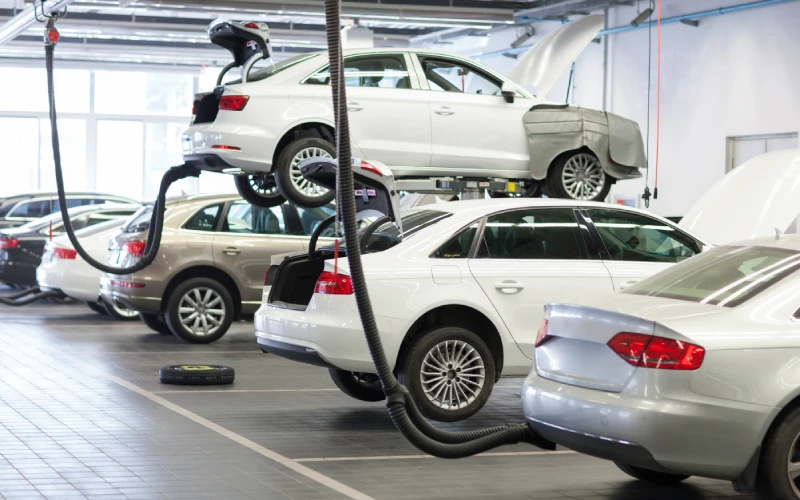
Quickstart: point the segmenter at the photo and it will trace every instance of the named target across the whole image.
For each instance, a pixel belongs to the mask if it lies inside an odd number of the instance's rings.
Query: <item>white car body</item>
[[[43,289],[50,290],[59,290],[69,297],[86,302],[98,302],[100,279],[104,274],[91,266],[79,255],[69,259],[57,258],[54,254],[55,248],[75,250],[66,234],[55,238],[46,245],[42,261],[36,272],[38,285]],[[125,223],[125,219],[117,219],[77,231],[76,234],[83,248],[97,261],[104,262],[108,261],[109,241],[118,232],[120,227]]]
[[[403,342],[413,325],[431,312],[454,307],[459,311],[471,311],[486,319],[497,332],[502,348],[502,375],[526,375],[531,364],[536,333],[546,303],[621,289],[636,281],[649,276],[671,265],[663,262],[623,262],[591,258],[579,259],[529,259],[431,258],[432,254],[461,230],[480,223],[484,216],[500,213],[555,208],[578,210],[600,209],[646,217],[651,226],[681,233],[671,222],[643,211],[618,205],[551,199],[497,199],[440,203],[417,209],[441,211],[449,215],[388,250],[365,254],[362,258],[374,312],[390,364],[396,363]],[[294,307],[270,302],[271,286],[265,286],[261,307],[255,315],[256,336],[263,347],[272,353],[275,345],[287,345],[317,356],[336,368],[355,372],[374,373],[373,361],[367,348],[353,295],[314,294],[306,307]],[[338,263],[339,273],[348,274],[347,261],[342,257]],[[705,242],[687,234],[682,234],[702,247]],[[330,260],[325,262],[325,271],[333,271],[334,263]]]

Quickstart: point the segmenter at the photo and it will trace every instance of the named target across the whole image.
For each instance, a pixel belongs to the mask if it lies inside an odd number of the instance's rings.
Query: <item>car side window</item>
[[[51,204],[50,200],[40,200],[38,201],[24,202],[15,209],[12,212],[9,216],[12,217],[18,217],[39,218],[51,214]]]
[[[485,95],[500,95],[502,82],[470,66],[453,61],[435,58],[421,57],[420,61],[430,89],[436,91],[443,91]]]
[[[349,57],[344,60],[345,86],[360,87],[397,88],[406,89],[410,88],[410,82],[404,54],[385,54]],[[305,84],[319,84],[326,85],[330,83],[330,73],[328,67],[324,67],[306,80]]]
[[[196,213],[188,220],[184,224],[183,228],[185,229],[199,231],[214,231],[217,226],[218,218],[223,204],[215,204],[204,208]]]
[[[286,234],[286,226],[283,213],[281,206],[266,208],[254,206],[244,201],[231,203],[223,221],[222,232],[245,234]]]
[[[335,214],[335,205],[329,204],[324,206],[315,208],[305,208],[297,206],[296,208],[300,221],[304,235],[310,236],[321,222],[327,219],[331,216]],[[326,236],[333,235],[333,226],[329,226],[326,231],[322,231]]]
[[[487,220],[479,247],[477,258],[512,259],[588,259],[588,254],[582,234],[572,209],[568,208],[543,208],[507,212],[490,216]]]
[[[675,263],[698,254],[697,244],[692,238],[673,227],[656,219],[639,214],[620,210],[598,209],[590,209],[588,212],[593,224],[597,229],[608,251],[611,260],[657,262]]]
[[[91,225],[89,215],[81,215],[70,219],[73,231],[77,231]],[[64,233],[63,224],[60,220],[57,222],[53,222],[52,231],[53,236],[57,236]],[[49,226],[39,231],[43,234],[49,234],[50,230]],[[94,223],[102,222],[103,221],[98,221]]]
[[[476,232],[479,226],[479,222],[476,222],[458,233],[436,250],[432,256],[434,258],[448,259],[453,258],[468,258]]]

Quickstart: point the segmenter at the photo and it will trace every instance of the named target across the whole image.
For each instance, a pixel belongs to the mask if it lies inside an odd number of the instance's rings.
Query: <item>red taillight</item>
[[[123,243],[123,251],[131,255],[140,257],[143,255],[146,243],[140,240],[133,240]]]
[[[193,103],[192,106],[192,113],[191,111],[192,116],[196,115],[196,103]]]
[[[260,27],[254,22],[248,22],[244,24],[244,27],[252,29],[257,29]]]
[[[348,295],[354,293],[352,285],[352,281],[350,276],[328,272],[324,272],[319,276],[313,293],[336,295]]]
[[[18,247],[19,245],[19,240],[12,238],[2,238],[4,239],[0,239],[0,249],[14,249]]]
[[[76,259],[77,255],[77,251],[73,249],[63,248],[54,248],[53,253],[54,258],[59,259],[66,259],[71,260]]]
[[[267,282],[270,270],[272,266],[269,266],[264,276],[264,286],[267,286]]]
[[[116,287],[123,288],[127,288],[138,289],[145,288],[146,285],[143,283],[137,283],[129,281],[120,281],[112,280],[111,285]]]
[[[384,174],[379,168],[365,161],[362,161],[360,166],[362,170],[365,170],[373,173],[377,175],[382,177]]]
[[[552,337],[548,335],[548,320],[543,320],[543,321],[538,331],[536,339],[535,347],[539,347]]]
[[[241,151],[241,148],[235,146],[225,145],[211,145],[212,149],[229,150]]]
[[[220,98],[219,105],[219,110],[224,110],[241,111],[245,106],[249,100],[249,96],[243,95],[225,95]]]
[[[607,345],[624,360],[633,366],[659,369],[682,370],[696,370],[701,366],[704,359],[705,351],[703,347],[673,339],[634,333],[622,332],[612,338]]]

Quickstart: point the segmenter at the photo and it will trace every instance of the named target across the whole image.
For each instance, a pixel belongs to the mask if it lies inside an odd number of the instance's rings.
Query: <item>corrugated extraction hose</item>
[[[199,171],[193,167],[185,165],[170,168],[162,178],[158,196],[154,206],[143,256],[135,265],[123,268],[109,266],[96,260],[89,255],[80,244],[76,236],[69,216],[62,171],[56,109],[54,91],[53,62],[55,43],[46,43],[45,47],[47,82],[53,156],[60,212],[62,216],[64,229],[71,243],[79,255],[94,268],[106,273],[121,275],[133,274],[149,266],[156,258],[160,245],[166,199],[166,193],[172,183],[182,178],[199,175]]]
[[[423,452],[442,458],[458,458],[470,456],[504,445],[525,442],[552,449],[553,445],[536,434],[525,423],[464,432],[443,431],[430,424],[420,413],[406,388],[399,384],[390,367],[383,349],[372,309],[361,262],[359,239],[357,229],[348,116],[347,112],[340,28],[341,11],[340,0],[325,0],[327,38],[335,123],[338,165],[337,200],[342,213],[347,257],[358,310],[370,352],[379,378],[387,398],[387,404],[393,422],[407,440]]]

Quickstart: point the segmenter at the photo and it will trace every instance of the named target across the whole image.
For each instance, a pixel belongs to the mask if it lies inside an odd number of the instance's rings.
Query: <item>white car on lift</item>
[[[387,165],[398,179],[429,179],[433,177],[507,179],[525,184],[525,195],[535,194],[543,184],[549,196],[603,201],[614,181],[640,177],[645,155],[638,125],[609,113],[547,102],[542,100],[581,51],[593,40],[603,25],[603,16],[589,16],[569,23],[542,38],[519,61],[508,77],[474,60],[442,52],[408,49],[346,49],[344,57],[353,156]],[[335,156],[329,69],[325,52],[303,54],[250,73],[250,64],[244,61],[253,53],[256,59],[268,53],[268,31],[263,23],[223,22],[208,27],[211,41],[232,51],[235,65],[244,65],[243,78],[195,97],[192,123],[182,138],[184,160],[203,169],[239,173],[235,180],[240,194],[254,205],[275,205],[286,199],[301,206],[319,206],[330,202],[334,194],[304,179],[296,165],[305,158]],[[538,95],[528,92],[519,82],[533,84]]]
[[[749,161],[721,180],[692,208],[683,222],[699,231],[690,232],[648,212],[619,205],[558,199],[518,199],[447,202],[420,207],[402,215],[402,232],[392,223],[369,227],[362,237],[363,264],[377,324],[390,363],[427,417],[442,421],[464,420],[482,408],[500,375],[523,376],[529,372],[545,303],[570,301],[623,289],[702,251],[708,240],[698,235],[712,234],[711,243],[722,244],[743,237],[769,236],[775,229],[789,230],[800,211],[800,149],[766,154]],[[358,316],[346,259],[341,256],[336,269],[331,246],[316,250],[313,242],[308,254],[290,256],[268,270],[262,304],[255,317],[256,338],[264,351],[311,364],[326,366],[339,389],[355,398],[372,402],[383,399]],[[394,190],[391,175],[382,177],[385,193]]]
[[[68,297],[85,302],[95,312],[108,315],[117,320],[130,321],[138,319],[138,312],[127,308],[117,303],[109,303],[99,298],[100,280],[104,273],[89,265],[76,251],[66,235],[62,235],[54,238],[46,244],[41,263],[36,271],[37,283],[42,290],[58,290]],[[84,249],[97,261],[106,262],[108,258],[110,239],[118,233],[126,218],[109,221],[76,231],[76,235]]]

